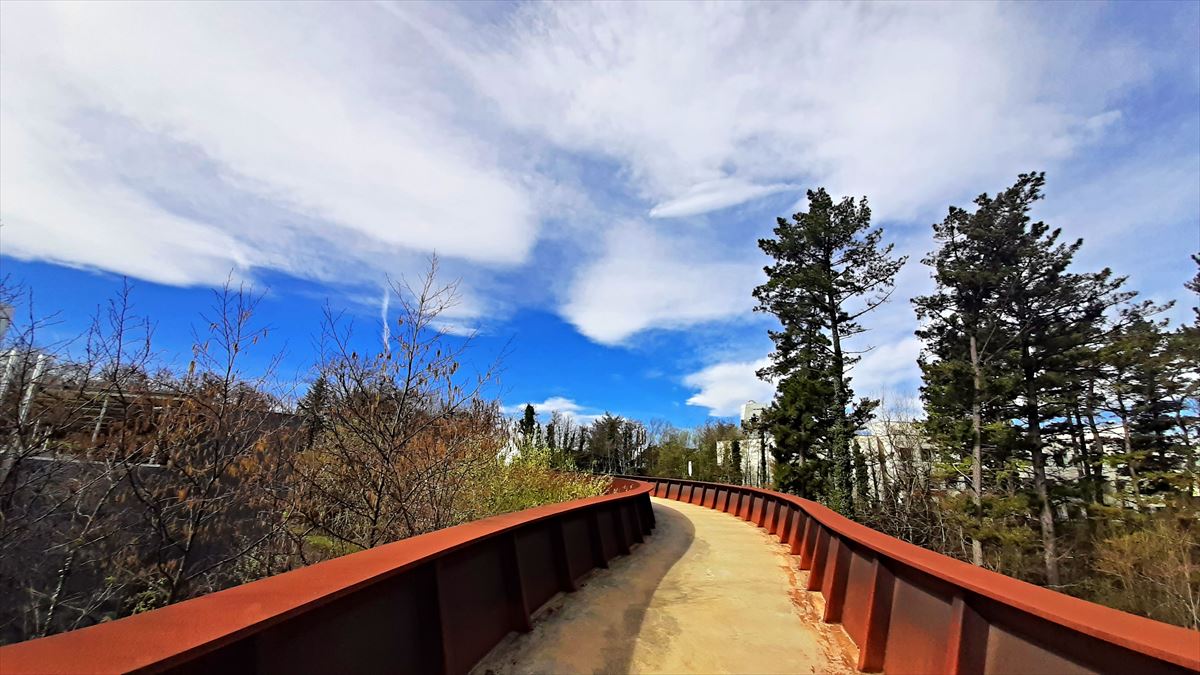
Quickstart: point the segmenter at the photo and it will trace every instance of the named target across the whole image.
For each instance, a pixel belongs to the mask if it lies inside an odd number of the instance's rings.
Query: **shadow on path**
[[[691,520],[673,507],[653,503],[656,525],[651,535],[628,555],[611,560],[608,569],[596,570],[582,580],[577,592],[557,595],[535,614],[531,633],[511,635],[503,641],[472,670],[476,674],[592,672],[601,673],[628,672],[647,611],[663,578],[693,544],[696,531]]]

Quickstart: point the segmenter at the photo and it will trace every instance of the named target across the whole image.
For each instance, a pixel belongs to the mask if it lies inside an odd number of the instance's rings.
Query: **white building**
[[[741,473],[745,485],[770,487],[773,483],[775,461],[771,451],[774,446],[774,441],[771,435],[758,425],[767,406],[768,405],[751,400],[741,406],[740,422],[746,437],[738,442],[741,459]],[[717,456],[718,464],[722,464],[726,457],[732,457],[732,441],[717,441]]]

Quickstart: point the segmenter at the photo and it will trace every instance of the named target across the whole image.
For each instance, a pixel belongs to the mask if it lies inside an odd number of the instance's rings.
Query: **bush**
[[[1200,533],[1195,525],[1171,516],[1150,516],[1144,524],[1136,522],[1113,528],[1098,542],[1093,567],[1097,574],[1091,584],[1092,600],[1116,608],[1150,617],[1162,621],[1193,628],[1200,628]]]
[[[608,490],[610,478],[576,473],[556,459],[557,455],[547,448],[526,448],[510,459],[499,458],[487,465],[481,465],[470,489],[463,491],[463,499],[458,516],[461,522],[530,508],[542,505],[601,495]]]

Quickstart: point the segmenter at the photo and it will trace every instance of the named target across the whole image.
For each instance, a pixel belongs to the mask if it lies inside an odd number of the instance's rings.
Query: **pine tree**
[[[892,245],[882,246],[882,230],[870,228],[870,211],[865,198],[856,203],[851,197],[835,203],[824,188],[808,192],[809,211],[795,214],[791,221],[779,217],[773,239],[761,239],[758,246],[775,261],[764,269],[769,280],[755,289],[756,310],[777,316],[784,330],[769,333],[776,346],[771,363],[760,375],[778,379],[781,390],[793,392],[778,398],[773,426],[782,427],[786,420],[827,423],[827,428],[817,430],[832,466],[827,498],[832,507],[846,513],[853,512],[853,462],[850,448],[853,435],[867,421],[877,402],[865,398],[853,403],[849,371],[859,357],[847,350],[845,341],[865,330],[857,320],[889,297],[895,276],[906,259],[892,257]],[[831,383],[831,396],[818,391],[825,382]],[[814,439],[811,433],[799,445],[801,456],[806,449],[802,444]]]
[[[1164,360],[1168,375],[1165,394],[1175,402],[1175,426],[1178,430],[1187,480],[1184,489],[1186,501],[1194,507],[1200,486],[1197,474],[1196,459],[1197,447],[1200,443],[1200,291],[1200,290],[1200,270],[1184,286],[1195,294],[1193,307],[1194,321],[1192,325],[1183,325],[1169,337]],[[1191,258],[1200,269],[1200,256],[1193,254]]]
[[[775,461],[775,482],[780,489],[808,498],[829,501],[829,480],[831,465],[829,446],[835,418],[833,409],[834,391],[831,378],[826,370],[805,365],[780,380],[775,401],[763,416],[774,441],[772,451]]]
[[[298,409],[306,437],[306,447],[311,449],[317,437],[327,426],[327,411],[332,401],[332,390],[325,375],[321,374],[315,380],[298,404]]]
[[[536,410],[531,404],[527,404],[524,409],[522,419],[517,423],[518,443],[522,452],[528,451],[536,448],[541,445],[542,441],[541,436],[541,427],[537,420]]]
[[[1193,254],[1191,258],[1198,268],[1197,272],[1193,278],[1185,283],[1185,287],[1195,295],[1196,306],[1195,304],[1192,309],[1194,314],[1194,325],[1200,329],[1200,254]]]
[[[1020,398],[1015,400],[1012,415],[1024,424],[1024,450],[1030,455],[1047,584],[1054,586],[1060,583],[1054,511],[1046,468],[1045,426],[1052,420],[1065,416],[1069,390],[1079,378],[1079,371],[1088,351],[1102,339],[1105,310],[1130,298],[1132,294],[1118,292],[1125,278],[1114,278],[1108,268],[1096,273],[1076,273],[1067,271],[1083,239],[1067,244],[1059,241],[1062,232],[1027,216],[1028,206],[1040,199],[1045,174],[1022,174],[1017,185],[1025,184],[1026,215],[998,222],[998,235],[1012,242],[1015,255],[1009,278],[1010,287],[999,310],[1014,337],[1009,364]]]
[[[1011,452],[1019,451],[1029,457],[1047,583],[1058,586],[1059,579],[1053,496],[1046,469],[1047,436],[1065,429],[1081,444],[1082,408],[1087,406],[1089,364],[1105,335],[1104,312],[1133,296],[1119,291],[1124,278],[1114,278],[1108,269],[1093,274],[1067,271],[1082,242],[1060,243],[1061,232],[1029,216],[1032,205],[1043,197],[1044,173],[1021,174],[1015,185],[994,197],[980,196],[973,214],[954,208],[934,233],[941,247],[925,261],[934,267],[939,292],[915,302],[926,324],[919,333],[927,342],[922,361],[923,391],[929,417],[926,428],[943,447],[971,447],[972,493],[977,529],[984,512],[983,470],[990,459],[995,463]],[[1020,420],[1020,445],[1014,448],[1009,420]],[[981,563],[980,544],[973,545],[973,559]],[[1060,448],[1054,459],[1065,459]]]
[[[993,463],[997,459],[995,431],[1004,426],[1005,412],[996,405],[1012,397],[1002,372],[998,372],[999,358],[1012,348],[1014,337],[1000,314],[1008,296],[1016,253],[1013,241],[1005,236],[1023,221],[1041,185],[1037,176],[1022,176],[1017,184],[992,198],[985,194],[975,198],[975,212],[952,206],[946,218],[932,227],[938,248],[922,261],[933,269],[936,293],[912,300],[923,325],[916,333],[926,343],[919,362],[923,375],[922,395],[927,411],[926,431],[935,443],[957,455],[970,458],[970,489],[973,507],[972,562],[983,565],[982,530],[984,506],[984,449],[988,446]]]
[[[1100,382],[1103,396],[1096,402],[1099,408],[1119,421],[1120,438],[1109,460],[1123,467],[1133,492],[1135,508],[1141,508],[1144,496],[1174,490],[1179,472],[1177,447],[1187,447],[1188,433],[1176,438],[1177,421],[1183,413],[1184,400],[1175,394],[1178,385],[1190,378],[1176,370],[1166,319],[1153,320],[1154,316],[1167,310],[1171,306],[1144,302],[1124,308],[1105,345],[1098,351],[1101,370]]]

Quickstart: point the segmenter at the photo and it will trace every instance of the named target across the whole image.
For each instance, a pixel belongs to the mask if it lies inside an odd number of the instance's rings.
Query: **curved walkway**
[[[474,668],[475,674],[542,673],[855,673],[855,648],[839,627],[821,623],[817,594],[803,591],[804,574],[782,544],[762,530],[730,515],[699,506],[655,498],[653,503],[657,524],[652,535],[632,552],[584,579],[578,592],[553,599],[536,615],[532,632],[509,636]]]

